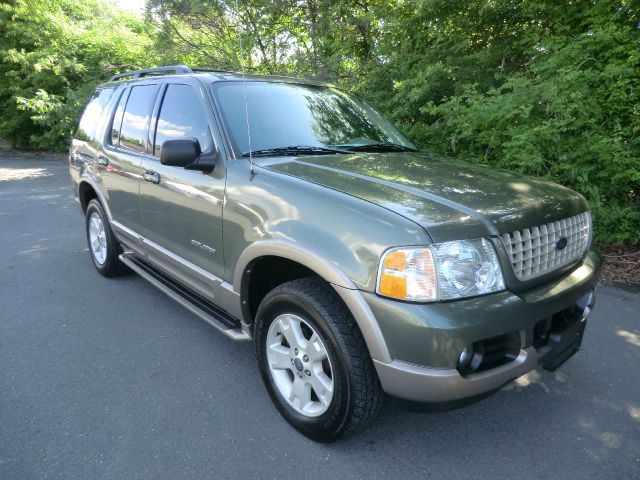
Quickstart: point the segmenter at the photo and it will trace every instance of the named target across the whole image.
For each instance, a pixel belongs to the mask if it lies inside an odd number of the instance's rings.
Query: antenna
[[[252,156],[251,134],[249,116],[248,107],[247,92],[245,74],[245,67],[242,63],[242,56],[239,62],[241,62],[242,78],[244,98],[246,125],[248,140],[250,172],[250,181],[255,175],[254,166]],[[243,51],[242,44],[241,27],[240,22],[241,16],[240,16],[238,0],[235,0],[236,12],[237,22],[238,20],[237,31],[240,54]]]

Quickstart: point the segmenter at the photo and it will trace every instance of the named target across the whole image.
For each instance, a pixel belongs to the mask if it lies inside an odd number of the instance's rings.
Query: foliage
[[[640,29],[638,8],[627,2],[602,1],[542,2],[443,2],[423,1],[422,8],[409,9],[396,17],[386,38],[389,61],[380,67],[386,72],[367,76],[365,82],[367,92],[380,92],[377,101],[409,134],[419,145],[458,157],[545,178],[571,187],[587,196],[594,210],[599,241],[640,243],[640,110]],[[414,42],[406,42],[407,24],[421,32]],[[399,49],[401,53],[391,57],[391,52]],[[419,25],[434,26],[420,29]]]
[[[634,0],[395,0],[147,0],[144,19],[123,13],[97,0],[0,0],[0,31],[4,32],[0,53],[0,101],[3,114],[0,135],[23,147],[64,148],[74,127],[79,110],[95,85],[112,73],[140,66],[177,63],[249,72],[303,76],[328,81],[359,92],[374,102],[421,147],[474,162],[481,162],[559,182],[583,193],[592,204],[600,242],[640,243],[640,8]]]
[[[16,147],[62,149],[66,147],[77,122],[79,113],[95,86],[114,70],[148,64],[157,60],[150,48],[151,40],[148,27],[142,20],[117,10],[97,0],[16,0],[0,2],[0,29],[3,33],[0,49],[0,101],[3,120],[0,126],[0,137],[9,138]]]

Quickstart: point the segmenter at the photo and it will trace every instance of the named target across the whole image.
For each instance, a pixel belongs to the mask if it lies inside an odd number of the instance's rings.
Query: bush
[[[97,0],[0,0],[0,27],[4,33],[0,51],[0,135],[20,147],[66,149],[81,108],[97,83],[116,71],[168,63],[178,63],[316,77],[362,92],[381,108],[418,145],[429,150],[552,180],[576,189],[588,198],[594,215],[598,242],[640,244],[640,6],[633,0],[572,0],[568,3],[546,0],[401,0],[397,1],[367,0],[274,2],[270,0],[148,0],[145,20],[119,12]]]
[[[417,18],[437,18],[439,26],[413,35],[422,35],[422,45],[409,41],[412,52],[395,58],[369,79],[368,91],[382,91],[378,101],[418,145],[457,157],[548,179],[575,189],[588,197],[594,214],[597,240],[603,243],[640,243],[640,30],[638,11],[625,2],[498,2],[494,3],[424,1],[422,10],[410,10],[397,24],[417,23]],[[492,19],[499,19],[499,25],[491,25]]]
[[[104,81],[114,70],[148,64],[156,58],[150,48],[151,38],[147,26],[141,19],[114,9],[109,5],[97,0],[17,0],[0,3],[0,28],[3,32],[3,41],[0,47],[0,102],[3,120],[0,126],[0,137],[8,139],[17,147],[61,150],[67,147],[81,110],[97,84]]]

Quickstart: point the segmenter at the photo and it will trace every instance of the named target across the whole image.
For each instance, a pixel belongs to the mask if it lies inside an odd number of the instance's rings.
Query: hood
[[[423,153],[363,153],[361,154],[305,156],[282,159],[256,159],[261,166],[355,196],[393,211],[419,224],[429,233],[435,242],[500,234],[551,222],[580,213],[589,208],[583,197],[570,189],[545,181],[483,166]]]

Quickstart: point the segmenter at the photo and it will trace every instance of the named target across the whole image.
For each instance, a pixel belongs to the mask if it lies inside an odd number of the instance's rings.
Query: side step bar
[[[214,327],[229,338],[238,341],[251,340],[251,336],[241,329],[239,321],[196,293],[178,283],[131,252],[124,252],[119,257],[121,261],[131,269],[160,290]]]

